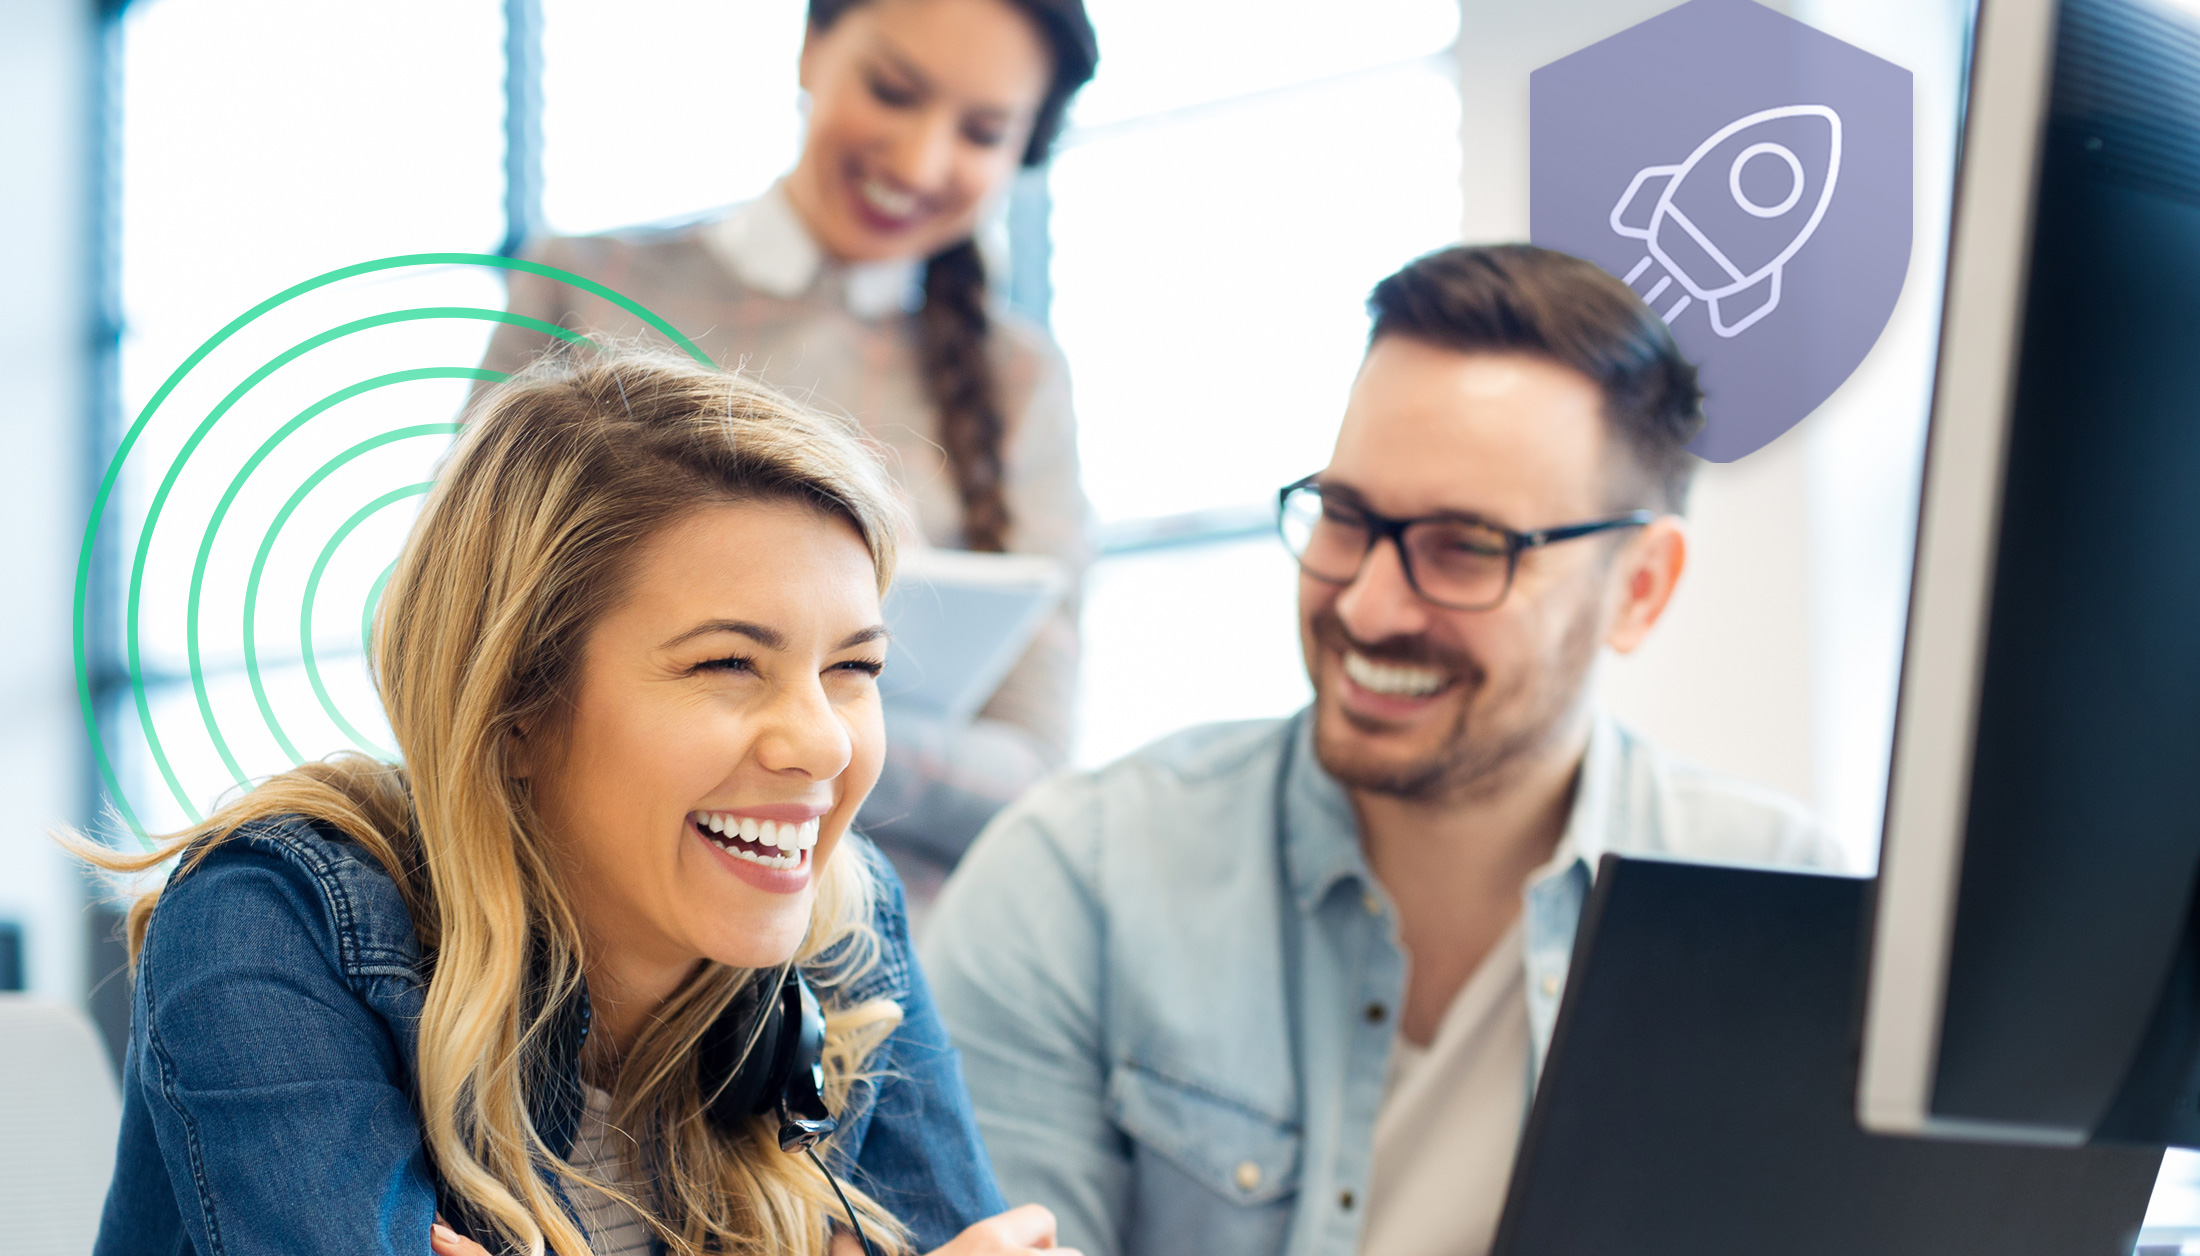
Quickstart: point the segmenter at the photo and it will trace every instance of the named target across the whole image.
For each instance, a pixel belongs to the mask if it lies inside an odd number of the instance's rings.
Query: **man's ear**
[[[798,88],[805,93],[813,91],[813,67],[822,33],[817,26],[806,23],[801,47],[798,57]]]
[[[1668,606],[1686,565],[1688,542],[1685,522],[1676,515],[1664,515],[1642,528],[1616,559],[1613,570],[1615,611],[1604,642],[1619,654],[1631,653],[1643,643]]]

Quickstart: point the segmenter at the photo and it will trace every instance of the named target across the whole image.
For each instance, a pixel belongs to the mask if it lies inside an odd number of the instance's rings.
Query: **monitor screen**
[[[2200,1139],[2190,907],[2200,842],[2200,482],[2200,80],[2200,19],[2156,0],[1987,0],[1976,33],[1897,718],[1864,1028],[1859,1114],[1873,1130],[2056,1143],[2109,1139],[2189,1145]]]

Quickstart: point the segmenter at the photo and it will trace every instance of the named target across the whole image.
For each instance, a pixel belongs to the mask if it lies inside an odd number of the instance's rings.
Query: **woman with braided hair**
[[[990,294],[988,266],[975,232],[1022,167],[1044,162],[1072,95],[1092,76],[1099,54],[1082,0],[810,0],[800,71],[808,105],[806,138],[796,167],[761,198],[699,223],[536,242],[528,256],[596,280],[637,300],[692,336],[709,354],[813,403],[847,412],[894,454],[897,478],[926,541],[945,548],[1049,554],[1079,576],[1087,558],[1088,511],[1080,482],[1066,367],[1044,330],[1008,314]],[[897,715],[889,721],[889,758],[862,825],[893,857],[919,907],[990,815],[1067,756],[1079,639],[1073,594],[971,724],[957,726]],[[612,305],[563,283],[515,273],[509,298],[513,311],[588,332],[639,338],[646,330]],[[547,337],[504,325],[490,344],[487,366],[512,371],[548,347]]]

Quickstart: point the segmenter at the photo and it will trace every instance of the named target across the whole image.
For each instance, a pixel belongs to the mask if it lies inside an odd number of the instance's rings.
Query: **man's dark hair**
[[[1390,335],[1464,352],[1530,353],[1576,370],[1600,386],[1609,430],[1643,480],[1637,488],[1653,495],[1653,501],[1615,501],[1616,506],[1648,506],[1681,512],[1697,460],[1684,448],[1704,424],[1696,368],[1681,355],[1666,325],[1626,284],[1588,261],[1537,246],[1513,245],[1448,247],[1419,257],[1375,286],[1367,302],[1373,322],[1369,344]]]

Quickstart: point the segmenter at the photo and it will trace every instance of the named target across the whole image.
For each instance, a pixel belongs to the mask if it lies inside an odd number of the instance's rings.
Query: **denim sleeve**
[[[1096,824],[1097,808],[1085,805],[1082,783],[1065,781],[1046,787],[1002,815],[977,841],[933,909],[923,948],[945,1022],[970,1066],[977,1120],[1008,1200],[1045,1204],[1058,1216],[1060,1243],[1091,1256],[1120,1256],[1134,1177],[1131,1147],[1110,1116],[1103,1021],[1102,915],[1091,871],[1082,865],[1077,851],[1095,851],[1097,842],[1070,843],[1063,837],[1076,826]]]
[[[159,903],[141,960],[134,1050],[143,1052],[139,1085],[192,1250],[203,1256],[426,1256],[436,1200],[398,1049],[387,1026],[348,984],[339,965],[337,933],[311,873],[232,841],[171,885]]]
[[[871,1066],[877,1075],[875,1096],[866,1114],[856,1159],[857,1177],[867,1192],[908,1227],[919,1253],[942,1247],[968,1226],[1005,1209],[976,1126],[959,1058],[940,1020],[925,979],[911,952],[899,883],[884,859],[872,856],[887,891],[879,920],[880,938],[890,953],[886,965],[907,974],[898,998],[904,1018]]]

